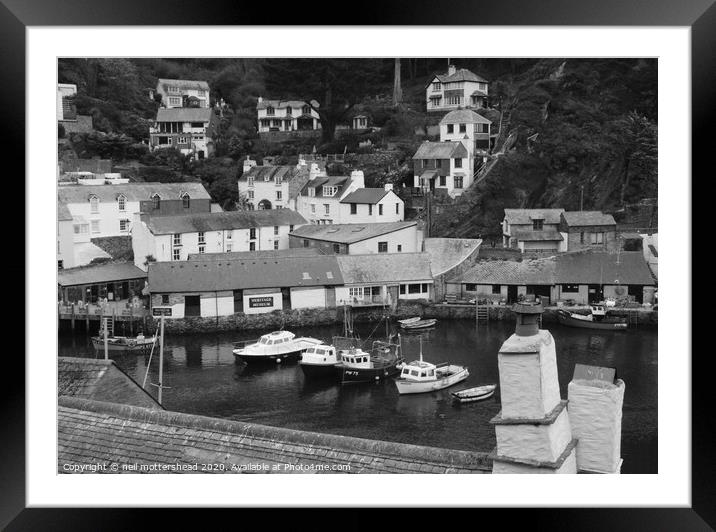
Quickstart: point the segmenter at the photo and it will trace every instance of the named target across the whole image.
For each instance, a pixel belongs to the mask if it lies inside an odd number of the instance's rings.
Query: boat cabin
[[[276,345],[285,343],[293,341],[295,334],[288,331],[275,331],[265,335],[262,335],[258,343],[262,345]]]
[[[437,366],[428,362],[420,361],[413,361],[404,366],[399,377],[406,380],[418,382],[436,380]]]
[[[329,359],[335,359],[336,357],[335,348],[332,346],[321,344],[322,345],[312,346],[306,349],[303,354],[303,359],[306,360],[306,359],[327,361]]]
[[[369,353],[359,349],[350,349],[341,353],[341,360],[345,365],[354,368],[370,368],[372,367]]]

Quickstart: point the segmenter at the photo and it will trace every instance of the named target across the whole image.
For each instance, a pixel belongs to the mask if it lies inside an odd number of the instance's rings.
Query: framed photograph
[[[2,523],[17,531],[57,521],[108,527],[124,518],[69,510],[87,507],[531,507],[539,524],[596,529],[670,528],[705,529],[716,524],[705,362],[691,356],[691,167],[705,157],[714,105],[716,9],[710,1],[643,6],[640,2],[558,3],[535,9],[518,1],[463,9],[460,16],[425,5],[406,18],[396,4],[356,15],[355,26],[260,25],[259,6],[217,5],[203,11],[175,4],[169,18],[161,6],[2,1],[0,36],[7,100],[26,102],[6,108],[12,124],[25,131],[27,360],[6,388],[5,507]],[[662,204],[662,249],[658,272],[658,206]],[[12,153],[23,153],[18,134],[9,136]]]

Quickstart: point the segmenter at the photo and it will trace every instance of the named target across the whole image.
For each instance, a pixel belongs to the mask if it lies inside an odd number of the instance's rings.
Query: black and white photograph
[[[658,474],[658,62],[656,58],[482,58],[478,57],[314,58],[168,58],[60,57],[57,61],[57,175],[58,473],[291,473]]]

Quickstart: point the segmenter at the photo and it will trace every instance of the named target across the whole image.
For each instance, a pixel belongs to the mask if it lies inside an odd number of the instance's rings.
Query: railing
[[[372,296],[352,297],[347,300],[342,300],[338,302],[341,305],[364,306],[380,306],[389,304],[387,298],[381,295],[374,295]]]

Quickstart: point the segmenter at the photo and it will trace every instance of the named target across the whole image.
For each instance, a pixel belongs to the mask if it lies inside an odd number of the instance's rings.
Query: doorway
[[[196,295],[197,296],[185,296],[185,303],[184,316],[201,316],[200,305],[200,296]]]
[[[507,289],[508,294],[507,301],[509,303],[513,303],[517,301],[517,285],[508,285],[508,291]]]

